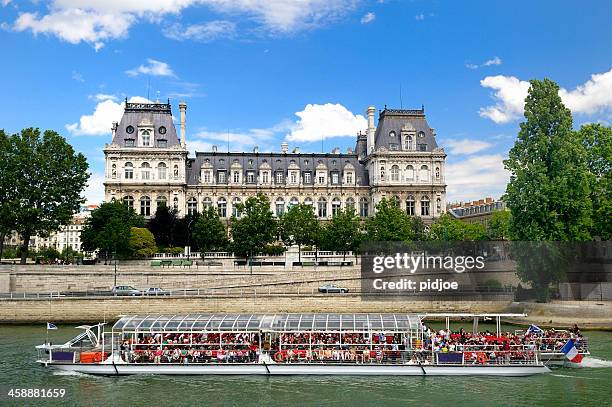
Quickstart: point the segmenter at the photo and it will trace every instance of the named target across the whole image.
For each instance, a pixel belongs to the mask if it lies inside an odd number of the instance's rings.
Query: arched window
[[[146,162],[145,162],[141,164],[141,179],[145,180],[149,180],[150,178],[150,165]]]
[[[111,176],[114,180],[117,176],[117,168],[116,164],[113,163],[111,167]]]
[[[422,165],[420,169],[419,178],[421,182],[427,182],[429,179],[429,170],[427,165]]]
[[[369,214],[369,205],[368,200],[366,197],[362,197],[359,201],[359,213],[361,217],[367,217]]]
[[[146,129],[142,129],[144,130],[141,130],[141,138],[142,146],[147,147],[151,145],[151,140],[150,131]]]
[[[421,216],[429,216],[430,214],[430,202],[429,197],[425,196],[424,195],[421,199]]]
[[[156,200],[156,209],[158,209],[163,206],[165,206],[167,205],[167,201],[165,196],[158,196]]]
[[[162,162],[163,163],[159,163],[157,167],[158,173],[158,179],[161,180],[165,180],[166,178],[166,168],[167,170],[166,164]]]
[[[327,202],[325,198],[321,197],[318,201],[317,209],[317,213],[318,217],[324,218],[327,217]]]
[[[127,179],[133,179],[133,164],[130,162],[126,162],[124,168],[124,178]]]
[[[129,208],[133,210],[134,208],[134,198],[131,196],[125,196],[123,199],[123,200],[127,205]]]
[[[140,199],[140,215],[145,216],[150,216],[151,214],[151,199],[147,196],[142,196]]]
[[[203,200],[202,205],[203,203],[203,210],[207,210],[212,207],[212,202],[211,198],[207,197],[206,196]]]
[[[407,197],[406,204],[406,211],[407,215],[412,216],[416,215],[415,214],[415,200],[414,196],[411,195]]]
[[[345,205],[346,209],[348,209],[354,211],[355,209],[355,200],[352,198],[348,198],[346,201]]]
[[[399,166],[395,165],[394,164],[391,168],[391,181],[396,182],[397,182],[400,180],[399,173]]]
[[[332,203],[332,216],[335,216],[340,212],[341,208],[341,201],[337,198],[333,198]]]
[[[408,165],[406,168],[406,179],[409,180],[414,180],[415,174],[414,168],[412,165]]]
[[[197,201],[195,197],[191,197],[188,199],[187,206],[187,211],[188,215],[195,215],[195,214],[197,211]]]
[[[227,216],[227,202],[225,198],[219,198],[217,202],[217,206],[219,215],[221,218],[226,218]]]
[[[288,205],[288,209],[292,208],[293,207],[298,205],[299,203],[299,201],[297,197],[292,197]]]
[[[241,204],[241,201],[239,197],[235,197],[232,202],[232,213],[234,217],[239,218],[241,215],[241,213],[239,209],[239,205]]]
[[[284,213],[285,205],[284,199],[281,197],[280,197],[276,199],[275,206],[276,210],[275,208],[276,215],[277,217],[281,217]]]

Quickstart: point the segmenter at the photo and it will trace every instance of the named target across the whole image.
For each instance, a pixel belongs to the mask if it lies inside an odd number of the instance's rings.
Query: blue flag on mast
[[[50,330],[57,330],[58,328],[55,324],[47,322],[47,328],[45,329]]]

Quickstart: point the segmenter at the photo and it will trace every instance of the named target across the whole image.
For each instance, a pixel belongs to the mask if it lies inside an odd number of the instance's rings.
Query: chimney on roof
[[[489,197],[488,197],[485,199],[486,203],[491,203],[493,202],[493,198]]]
[[[373,106],[369,106],[367,110],[367,118],[368,122],[367,135],[367,153],[368,155],[374,151],[374,145],[375,123],[375,117],[376,108]]]
[[[253,153],[257,154],[258,152],[259,154],[259,146],[255,145],[253,148]]]
[[[216,153],[218,149],[217,145],[213,145],[212,148],[212,152],[215,152]]]
[[[186,120],[186,116],[187,104],[183,101],[179,103],[180,119],[180,138],[181,146],[185,148],[185,138]]]
[[[282,142],[281,145],[281,151],[283,154],[287,154],[288,150],[288,146],[289,147],[287,142]]]
[[[340,154],[340,149],[339,147],[335,147],[332,151],[332,154]]]
[[[294,149],[292,151],[293,154],[299,154],[300,150],[299,147],[294,147]]]
[[[353,154],[353,149],[350,147],[348,147],[347,150],[347,154]]]

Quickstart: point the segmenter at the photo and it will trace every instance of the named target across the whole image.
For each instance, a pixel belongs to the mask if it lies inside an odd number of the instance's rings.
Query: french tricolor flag
[[[575,363],[579,363],[582,361],[583,357],[578,351],[578,349],[576,348],[572,339],[570,339],[563,347],[561,350],[569,361]]]

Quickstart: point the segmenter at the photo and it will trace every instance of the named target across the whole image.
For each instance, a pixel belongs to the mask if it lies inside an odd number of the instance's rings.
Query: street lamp
[[[190,260],[190,251],[191,253],[190,240],[191,226],[194,221],[193,217],[188,223],[187,228],[187,260]]]
[[[114,261],[114,285],[116,288],[117,284],[117,266],[116,249],[113,253]]]

